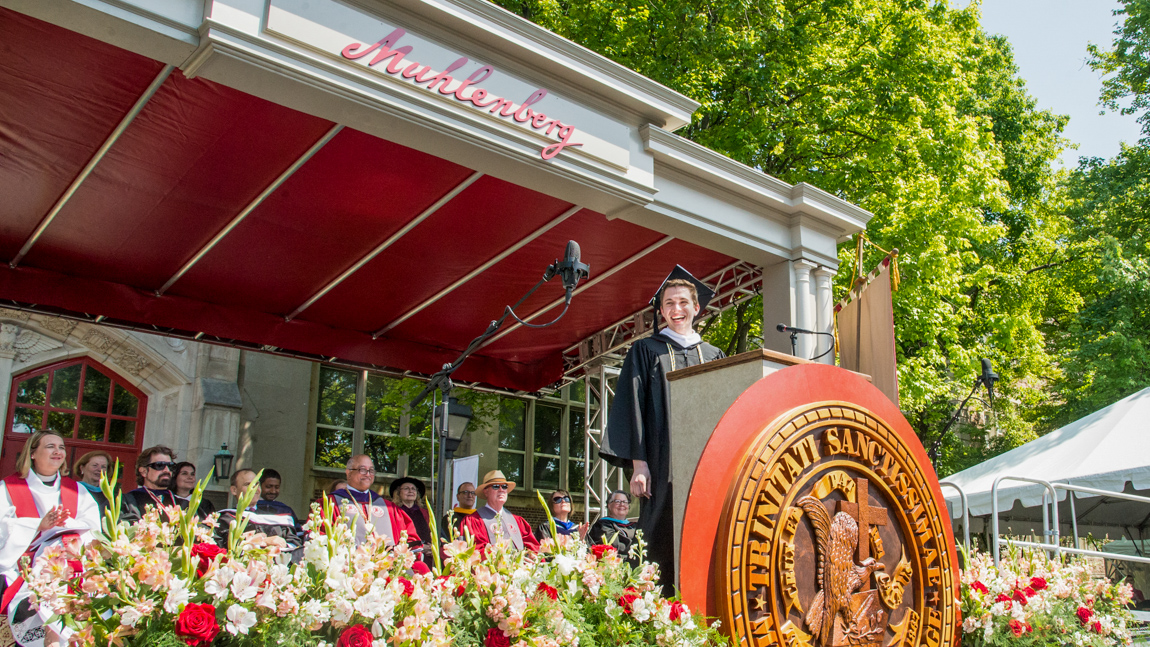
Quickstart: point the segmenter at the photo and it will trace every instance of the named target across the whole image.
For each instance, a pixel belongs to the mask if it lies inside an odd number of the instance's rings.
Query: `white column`
[[[810,283],[810,273],[817,265],[801,259],[793,262],[793,266],[795,273],[795,295],[796,327],[812,331],[816,326],[813,296]],[[814,347],[812,335],[800,334],[797,340],[797,355],[804,359],[812,358]]]
[[[815,287],[816,331],[828,333],[833,333],[833,297],[832,280],[836,272],[826,267],[819,267],[814,273],[816,283]],[[818,334],[816,344],[817,349],[815,354],[821,354],[833,345],[833,337]],[[833,365],[835,360],[834,351],[827,352],[818,362]]]

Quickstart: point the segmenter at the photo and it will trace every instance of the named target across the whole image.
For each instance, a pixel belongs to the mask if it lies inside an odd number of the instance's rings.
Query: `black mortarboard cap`
[[[660,286],[651,299],[650,304],[658,313],[659,305],[658,301],[664,285],[671,280],[680,279],[689,281],[695,285],[700,309],[700,315],[704,312],[711,299],[715,296],[715,292],[700,280],[698,279],[680,265],[676,265],[675,267]]]

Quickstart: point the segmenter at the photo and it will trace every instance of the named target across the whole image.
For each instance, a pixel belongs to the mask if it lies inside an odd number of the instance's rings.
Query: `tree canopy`
[[[1052,164],[1065,144],[1060,134],[1067,118],[1037,109],[1015,67],[1008,43],[981,31],[977,3],[958,11],[943,3],[913,0],[495,0],[503,6],[703,103],[693,122],[679,134],[786,181],[811,183],[874,212],[866,235],[882,248],[899,248],[902,283],[894,298],[902,409],[925,442],[933,442],[979,372],[979,357],[990,357],[1001,376],[1002,395],[991,418],[1000,432],[998,445],[1009,446],[1032,436],[1044,387],[1056,374],[1041,327],[1050,309],[1060,307],[1062,275],[1045,271],[1058,254],[1069,223],[1051,204],[1057,180]],[[761,308],[729,313],[708,332],[720,348],[737,349],[741,338],[761,328]],[[948,442],[940,469],[950,472],[982,457],[969,443]],[[853,265],[853,246],[839,250],[843,268]],[[849,272],[841,271],[836,282],[841,295],[850,284]],[[881,257],[863,259],[869,270]]]

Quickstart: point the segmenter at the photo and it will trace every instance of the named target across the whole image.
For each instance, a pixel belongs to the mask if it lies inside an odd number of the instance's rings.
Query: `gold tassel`
[[[865,274],[863,267],[863,255],[865,236],[861,231],[856,237],[857,241],[856,252],[856,280],[852,282],[852,289],[857,280],[863,278]]]

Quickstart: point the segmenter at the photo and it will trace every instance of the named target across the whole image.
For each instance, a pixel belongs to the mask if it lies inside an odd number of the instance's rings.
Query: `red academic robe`
[[[475,544],[479,549],[481,554],[485,554],[485,549],[491,542],[486,525],[477,512],[462,518],[460,522],[460,533],[465,535],[469,532],[474,538]],[[524,548],[538,553],[540,545],[529,524],[524,518],[512,514],[522,536]],[[505,510],[505,514],[511,514],[510,512]]]

